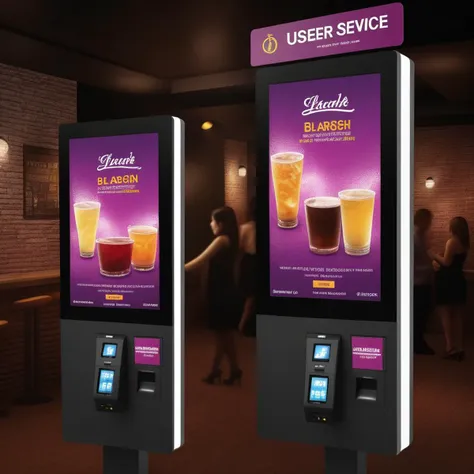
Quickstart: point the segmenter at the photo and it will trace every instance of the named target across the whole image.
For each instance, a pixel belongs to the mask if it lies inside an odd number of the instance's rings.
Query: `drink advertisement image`
[[[159,309],[159,214],[158,191],[158,133],[101,137],[71,139],[69,143],[70,169],[70,247],[71,306],[83,306],[140,309]]]
[[[381,115],[380,102],[380,74],[372,74],[271,85],[269,94],[270,204],[270,296],[281,297],[315,298],[380,301],[380,220]]]

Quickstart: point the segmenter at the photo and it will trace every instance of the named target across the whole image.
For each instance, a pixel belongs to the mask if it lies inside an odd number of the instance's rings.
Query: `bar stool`
[[[8,403],[6,407],[4,404],[4,401],[2,402],[1,398],[0,401],[0,417],[2,417],[7,416],[9,412],[8,407]],[[2,334],[1,334],[8,324],[8,321],[2,320],[0,320],[0,337],[2,337]],[[1,344],[1,339],[0,341],[0,346]]]
[[[39,392],[39,365],[40,353],[39,349],[40,329],[38,319],[38,310],[43,307],[51,303],[52,297],[48,295],[43,295],[34,297],[18,300],[13,303],[14,307],[24,312],[25,322],[25,394],[16,402],[25,405],[33,405],[50,402],[51,398],[41,396]]]

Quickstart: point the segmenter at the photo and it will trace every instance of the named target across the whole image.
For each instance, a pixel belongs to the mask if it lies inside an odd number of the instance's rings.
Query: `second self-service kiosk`
[[[256,92],[258,139],[257,158],[257,251],[260,275],[259,281],[257,326],[258,362],[258,430],[262,438],[323,445],[326,453],[326,472],[332,474],[365,474],[367,453],[397,454],[410,445],[412,437],[412,353],[411,330],[413,100],[413,62],[397,52],[387,51],[265,67],[257,71]],[[290,58],[290,46],[284,42],[285,34],[298,28],[289,24],[265,29],[252,37],[256,52],[259,38],[268,57]]]
[[[62,414],[64,440],[71,442],[103,445],[103,474],[146,474],[148,470],[148,452],[170,453],[183,444],[183,359],[184,309],[183,290],[184,268],[183,242],[184,238],[183,217],[183,122],[175,117],[151,117],[147,118],[66,125],[60,127],[60,171],[61,325]]]

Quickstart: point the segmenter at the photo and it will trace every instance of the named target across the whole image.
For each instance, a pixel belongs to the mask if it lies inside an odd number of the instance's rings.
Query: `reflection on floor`
[[[320,447],[274,442],[259,439],[256,432],[255,361],[255,339],[240,340],[241,358],[244,375],[242,387],[210,387],[201,383],[200,379],[208,369],[212,353],[212,339],[209,333],[194,332],[186,337],[186,445],[173,455],[152,455],[150,461],[150,474],[258,474],[323,473],[323,452]],[[369,456],[369,474],[417,474],[425,472],[432,474],[468,474],[474,472],[474,458],[472,452],[474,440],[474,341],[464,363],[442,361],[439,357],[417,357],[415,365],[415,442],[409,449],[397,457]],[[51,404],[38,407],[15,407],[9,418],[0,419],[0,472],[6,474],[101,474],[101,450],[96,446],[65,444],[61,438],[61,408],[58,400]]]

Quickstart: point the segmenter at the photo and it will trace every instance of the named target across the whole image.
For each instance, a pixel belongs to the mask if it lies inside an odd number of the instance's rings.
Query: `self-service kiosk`
[[[183,122],[175,117],[151,117],[147,118],[66,125],[60,127],[60,168],[61,308],[62,406],[63,436],[66,441],[102,445],[104,474],[145,474],[148,470],[147,452],[170,453],[183,444],[183,336],[184,330],[183,305],[184,239],[183,216]]]
[[[257,248],[260,276],[257,323],[258,367],[258,432],[264,438],[321,445],[325,447],[327,474],[362,474],[366,472],[366,453],[398,454],[412,442],[412,376],[411,307],[413,106],[413,62],[393,50],[265,67],[257,70],[256,93],[258,137],[257,162]],[[283,33],[292,29],[280,24],[279,35],[269,35],[263,48],[270,56],[282,47],[282,57],[291,55]]]

